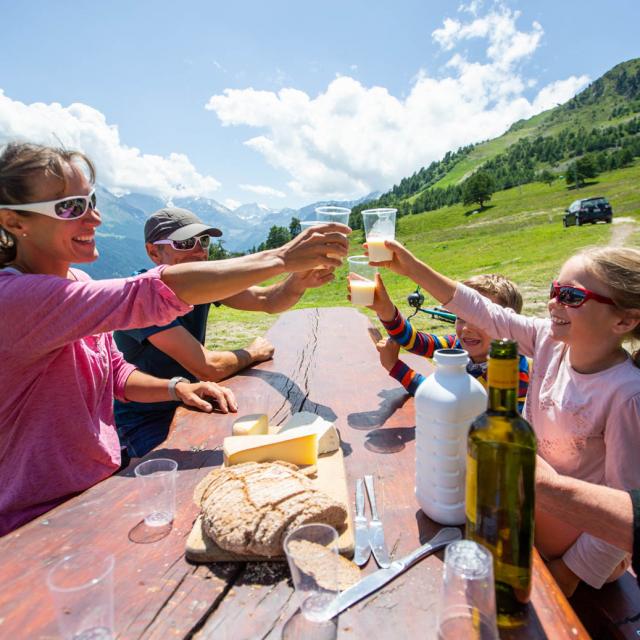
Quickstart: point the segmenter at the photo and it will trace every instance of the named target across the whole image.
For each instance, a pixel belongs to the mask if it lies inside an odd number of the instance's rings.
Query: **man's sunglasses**
[[[211,236],[205,234],[203,235],[196,236],[183,240],[172,240],[166,239],[153,242],[154,245],[171,245],[174,250],[181,251],[189,251],[194,249],[198,241],[203,250],[208,249],[211,241]]]
[[[617,305],[613,300],[584,288],[576,286],[559,284],[556,280],[551,283],[550,295],[550,299],[556,298],[559,303],[565,306],[576,308],[584,304],[587,300],[592,299],[598,302],[615,306]]]
[[[17,211],[24,211],[37,213],[58,219],[69,220],[79,218],[86,214],[88,210],[95,210],[97,206],[95,188],[87,195],[72,196],[53,201],[19,204],[0,204],[0,209],[7,209]]]

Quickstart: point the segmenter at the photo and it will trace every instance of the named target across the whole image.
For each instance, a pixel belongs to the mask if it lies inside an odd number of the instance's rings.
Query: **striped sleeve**
[[[426,377],[412,369],[399,359],[394,366],[389,372],[389,375],[396,379],[403,385],[410,395],[414,396],[417,389]]]
[[[450,348],[454,346],[456,342],[456,336],[452,335],[438,336],[417,331],[412,325],[409,320],[401,315],[396,307],[394,318],[389,322],[385,322],[381,321],[389,336],[407,350],[418,355],[431,358],[436,350],[444,348]]]
[[[528,389],[530,378],[530,360],[525,356],[520,354],[519,369],[519,377],[518,400],[518,411],[522,413]]]

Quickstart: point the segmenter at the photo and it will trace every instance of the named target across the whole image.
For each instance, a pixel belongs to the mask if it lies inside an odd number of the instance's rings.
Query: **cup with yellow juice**
[[[375,281],[376,268],[369,265],[369,257],[362,255],[348,257],[349,275],[348,274],[352,304],[359,306],[369,306],[373,304],[376,284]]]
[[[362,212],[363,223],[370,262],[383,262],[392,260],[393,256],[393,252],[389,249],[385,247],[385,241],[395,239],[395,225],[397,209],[389,208],[384,209],[376,209],[366,210]]]

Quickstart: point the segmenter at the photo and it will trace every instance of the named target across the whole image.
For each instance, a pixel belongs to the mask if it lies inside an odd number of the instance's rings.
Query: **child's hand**
[[[400,345],[390,338],[383,338],[376,343],[376,348],[379,354],[381,365],[389,372],[395,365],[397,363],[400,349]]]
[[[395,313],[395,306],[389,296],[380,274],[376,274],[376,286],[373,305],[367,307],[374,311],[377,314],[381,321],[386,322],[393,320]]]
[[[393,251],[393,256],[390,261],[378,262],[370,262],[371,265],[387,268],[394,272],[405,276],[409,275],[411,266],[416,260],[412,253],[401,244],[395,240],[385,240],[385,247]],[[365,251],[368,256],[368,248],[366,243],[364,243]]]

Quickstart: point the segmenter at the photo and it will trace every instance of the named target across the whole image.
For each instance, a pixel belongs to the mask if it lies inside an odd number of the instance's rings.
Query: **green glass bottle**
[[[527,421],[522,418],[517,409],[519,372],[517,342],[508,340],[496,340],[491,343],[488,365],[488,410],[472,422],[468,436],[466,495],[466,537],[487,547],[493,553],[498,625],[504,627],[518,626],[524,622],[531,590],[532,552],[534,537],[534,503],[536,440],[533,430]]]

